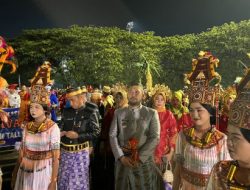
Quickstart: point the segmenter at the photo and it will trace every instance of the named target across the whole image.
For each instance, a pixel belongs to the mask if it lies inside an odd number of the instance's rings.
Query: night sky
[[[154,31],[156,35],[167,36],[178,34],[197,33],[204,31],[208,28],[221,25],[226,22],[234,21],[238,22],[242,20],[250,19],[250,0],[162,0],[0,0],[1,4],[1,20],[0,35],[7,38],[11,38],[20,34],[23,29],[49,28],[60,27],[64,28],[76,24],[82,26],[114,26],[125,29],[128,21],[135,21],[135,26],[132,31],[138,32],[149,31]]]

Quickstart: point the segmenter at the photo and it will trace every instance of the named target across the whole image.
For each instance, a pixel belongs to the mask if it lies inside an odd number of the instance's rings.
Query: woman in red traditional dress
[[[160,139],[158,145],[157,145],[155,150],[154,157],[155,163],[158,169],[157,169],[161,175],[158,177],[161,177],[164,172],[166,171],[168,164],[172,164],[169,162],[172,161],[172,157],[175,149],[175,143],[177,135],[177,127],[176,120],[174,116],[171,111],[167,110],[165,106],[168,99],[171,98],[171,92],[169,88],[167,86],[163,85],[156,85],[153,90],[153,95],[152,100],[153,104],[153,108],[157,110],[159,116],[160,124]],[[163,183],[162,178],[158,178],[158,182],[159,184]],[[165,189],[167,189],[168,184],[165,184]]]
[[[222,133],[227,133],[228,120],[229,116],[228,116],[230,108],[231,105],[236,97],[236,89],[233,87],[229,87],[224,91],[223,96],[223,105],[221,113],[219,120],[219,131],[224,132]]]
[[[161,86],[162,88],[156,91],[156,92],[153,96],[153,106],[157,111],[159,116],[161,127],[160,136],[160,140],[156,148],[155,153],[155,160],[156,164],[161,164],[164,157],[169,161],[171,160],[174,152],[175,147],[175,143],[177,135],[177,131],[176,120],[174,116],[171,111],[167,110],[166,109],[165,105],[167,100],[167,98],[169,98],[171,94],[166,90],[164,92],[164,87],[168,88],[162,85]]]

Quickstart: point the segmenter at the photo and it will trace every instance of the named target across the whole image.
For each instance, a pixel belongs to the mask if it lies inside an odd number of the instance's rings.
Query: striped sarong
[[[89,162],[90,164],[89,154],[88,150],[84,150],[79,152],[67,152],[63,150],[61,152],[60,166],[59,169],[59,174],[58,189],[61,190],[89,190]]]

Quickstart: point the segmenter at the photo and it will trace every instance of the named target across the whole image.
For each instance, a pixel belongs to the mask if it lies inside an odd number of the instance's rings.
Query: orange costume
[[[28,121],[28,117],[29,107],[28,109],[29,103],[30,95],[27,91],[27,90],[26,86],[22,86],[22,89],[20,93],[19,93],[21,100],[19,115],[18,121],[20,125],[21,124],[25,121]]]
[[[14,73],[16,70],[16,66],[12,59],[13,59],[14,55],[14,51],[12,47],[7,45],[4,39],[0,35],[0,74],[2,70],[4,64],[8,64],[11,65],[12,68],[11,73]]]

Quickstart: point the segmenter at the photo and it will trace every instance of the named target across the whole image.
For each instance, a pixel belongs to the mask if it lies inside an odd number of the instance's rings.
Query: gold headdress
[[[83,92],[87,92],[86,88],[82,87],[84,88],[78,87],[74,88],[70,88],[66,90],[66,98],[70,98],[70,97],[82,94]]]
[[[105,108],[108,106],[113,107],[114,101],[113,96],[109,94],[111,94],[111,88],[108,86],[104,86],[103,88],[103,96],[105,97],[103,101],[103,104]],[[109,95],[105,95],[104,93],[108,94]]]
[[[46,105],[50,105],[49,91],[46,89],[46,85],[49,84],[50,80],[44,80],[43,79],[43,75],[41,75],[41,76],[36,73],[37,74],[32,78],[36,80],[31,80],[31,87],[30,102],[32,103],[36,103]],[[42,73],[48,77],[50,79],[50,72],[45,72],[47,73]],[[44,66],[44,62],[43,64],[38,70],[42,67]]]
[[[237,94],[236,89],[234,86],[230,86],[228,87],[221,93],[221,97],[224,104],[226,104],[230,98],[231,99],[233,100],[235,99]]]
[[[108,86],[103,86],[103,92],[108,93],[112,92],[111,91],[111,88]]]
[[[171,99],[172,95],[172,93],[169,87],[164,84],[157,84],[153,87],[152,92],[152,97],[154,97],[159,94],[161,94],[166,102],[168,100]]]
[[[213,56],[210,52],[204,52],[200,51],[198,59],[193,59],[192,64],[192,71],[191,73],[187,75],[188,79],[190,82],[190,87],[188,90],[188,94],[190,102],[195,102],[195,101],[206,104],[211,104],[209,105],[215,106],[219,96],[220,87],[218,85],[221,79],[220,75],[216,72],[215,71],[215,67],[217,67],[219,63],[219,60]],[[216,84],[212,86],[211,83],[212,81],[216,81]]]
[[[128,90],[126,86],[122,83],[117,83],[113,86],[112,91],[114,96],[114,100],[116,108],[119,108],[117,107],[127,105],[128,101],[128,96],[127,94]],[[119,103],[115,101],[117,101],[116,97],[117,99],[118,95],[117,97],[118,94],[122,96],[122,98]]]
[[[91,94],[90,100],[91,102],[96,104],[99,105],[102,99],[102,94],[99,89],[94,89],[92,93]]]
[[[232,104],[231,107],[229,114],[229,124],[231,124],[237,127],[244,128],[250,130],[250,69],[248,69],[247,75],[242,79],[237,89],[237,91],[238,93],[236,98]]]
[[[117,83],[113,86],[112,90],[114,93],[114,97],[116,93],[117,95],[118,92],[122,94],[123,97],[127,98],[127,92],[128,90],[126,86],[122,83]]]
[[[49,93],[45,87],[46,86],[40,85],[34,85],[31,87],[30,102],[32,103],[36,103],[46,105],[50,105],[50,102]]]
[[[87,86],[82,86],[81,89],[82,93],[87,93],[88,91],[86,87]]]

